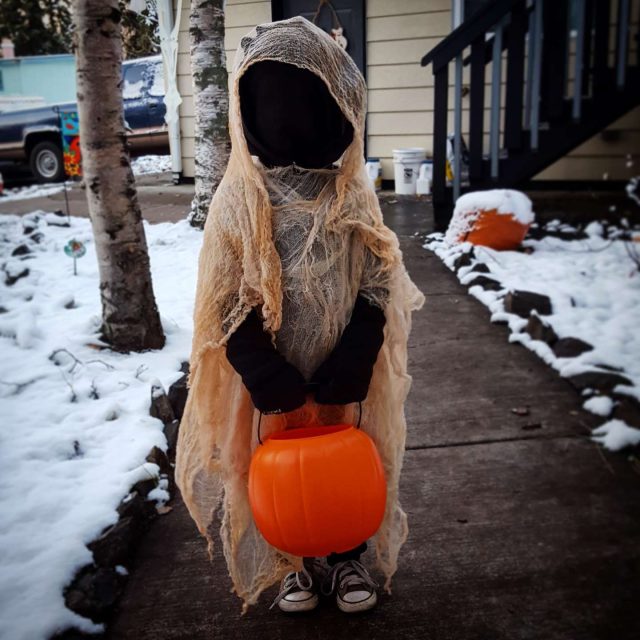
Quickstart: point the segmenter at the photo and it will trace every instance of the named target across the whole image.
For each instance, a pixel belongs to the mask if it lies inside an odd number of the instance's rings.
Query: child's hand
[[[370,379],[356,379],[338,374],[331,380],[325,384],[319,387],[315,397],[317,403],[327,405],[343,405],[363,401],[367,396]]]
[[[261,383],[252,385],[251,389],[248,387],[254,406],[264,414],[279,414],[293,411],[304,405],[306,400],[305,381],[301,373],[292,365],[285,361],[281,369],[276,373],[263,379]]]
[[[227,344],[226,353],[228,361],[240,375],[244,384],[251,396],[254,406],[263,413],[270,414],[290,412],[304,405],[306,393],[304,376],[282,356],[272,344],[270,336],[264,330],[261,321],[255,309],[250,312],[245,320],[230,337]]]
[[[385,316],[383,310],[371,303],[362,296],[358,295],[350,320],[333,352],[314,374],[311,381],[319,384],[315,397],[318,404],[348,404],[362,401],[366,398],[375,362],[384,339]]]

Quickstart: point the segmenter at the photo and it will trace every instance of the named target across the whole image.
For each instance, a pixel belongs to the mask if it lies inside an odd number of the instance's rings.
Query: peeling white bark
[[[203,228],[211,199],[224,174],[230,153],[230,141],[228,129],[228,112],[229,108],[228,81],[224,43],[224,0],[191,0],[190,13],[190,54],[194,93],[195,117],[195,193],[189,218],[192,225]]]
[[[102,328],[103,339],[117,351],[125,351],[161,348],[165,341],[153,292],[146,241],[125,135],[121,76],[122,42],[118,0],[74,0],[74,16],[77,38],[76,65],[78,109],[83,170],[89,210],[98,256],[103,323]]]

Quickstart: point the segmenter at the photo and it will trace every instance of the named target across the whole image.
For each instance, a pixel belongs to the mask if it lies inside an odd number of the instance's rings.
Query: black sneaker
[[[299,572],[292,572],[286,575],[281,583],[280,592],[271,605],[270,610],[277,604],[283,612],[290,613],[306,612],[315,609],[319,601],[317,589],[313,582],[311,574],[304,568]]]
[[[326,596],[336,591],[336,601],[340,610],[346,613],[362,612],[373,608],[377,602],[377,594],[375,589],[378,585],[372,578],[365,567],[358,560],[348,560],[332,566],[322,587],[322,591]]]

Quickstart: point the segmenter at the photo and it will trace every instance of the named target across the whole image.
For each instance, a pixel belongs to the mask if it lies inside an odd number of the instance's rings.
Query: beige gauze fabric
[[[248,497],[248,470],[257,442],[258,415],[240,377],[226,360],[225,342],[254,306],[260,309],[265,325],[282,354],[308,378],[332,351],[344,330],[359,292],[384,309],[386,318],[384,342],[376,362],[368,395],[362,406],[362,428],[375,441],[385,469],[388,495],[384,522],[375,537],[376,563],[386,578],[386,590],[397,567],[398,553],[407,535],[407,520],[398,500],[398,486],[404,451],[406,428],[403,405],[410,386],[406,349],[412,310],[419,309],[425,299],[406,274],[396,235],[383,224],[379,203],[365,172],[363,153],[366,94],[365,81],[351,58],[325,33],[303,18],[296,18],[258,26],[240,41],[230,85],[230,124],[232,151],[227,171],[212,200],[200,255],[188,399],[180,427],[175,476],[189,511],[212,551],[217,528],[235,593],[244,601],[243,611],[256,602],[261,592],[282,578],[286,572],[301,569],[302,559],[281,553],[266,542],[253,523]],[[239,100],[239,79],[251,64],[270,59],[307,69],[320,77],[355,130],[353,140],[334,169],[308,170],[296,167],[267,169],[249,153],[243,130]],[[357,421],[355,406],[318,406],[310,398],[302,408],[287,414],[263,416],[261,427],[262,438],[275,431],[306,424],[331,424]]]

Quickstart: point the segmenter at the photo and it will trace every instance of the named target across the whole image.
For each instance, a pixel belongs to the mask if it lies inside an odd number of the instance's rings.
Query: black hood
[[[262,163],[269,167],[295,164],[305,168],[326,168],[339,159],[353,139],[353,128],[336,103],[323,80],[310,71],[285,63],[270,60],[253,63],[239,79],[240,105],[245,136],[250,153],[259,157]]]

